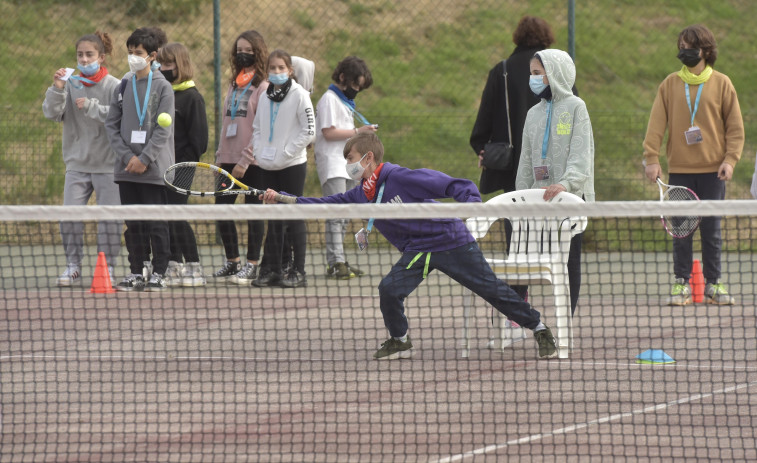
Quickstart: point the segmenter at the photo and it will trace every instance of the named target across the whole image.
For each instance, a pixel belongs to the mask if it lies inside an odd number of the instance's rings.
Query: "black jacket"
[[[184,90],[175,92],[175,125],[174,130],[175,152],[175,162],[197,162],[207,149],[208,143],[208,126],[204,99],[195,86]]]

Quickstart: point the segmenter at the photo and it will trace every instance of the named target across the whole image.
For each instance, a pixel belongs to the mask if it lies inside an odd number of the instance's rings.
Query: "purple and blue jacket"
[[[356,187],[346,192],[320,198],[297,197],[297,203],[302,204],[328,203],[335,204],[376,202],[380,187],[384,187],[381,203],[409,203],[432,202],[440,198],[452,198],[459,202],[481,202],[480,194],[474,183],[470,180],[451,177],[441,172],[429,169],[421,169],[413,170],[389,163],[384,163],[379,175],[376,187],[376,194],[373,200],[368,200],[362,186],[365,179]],[[465,245],[475,241],[462,220],[458,218],[440,218],[438,219],[376,219],[374,225],[390,243],[402,252],[434,252],[445,251]]]

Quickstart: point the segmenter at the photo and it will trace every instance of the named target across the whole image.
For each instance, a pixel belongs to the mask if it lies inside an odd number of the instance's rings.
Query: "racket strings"
[[[679,216],[667,215],[662,217],[664,225],[672,236],[681,238],[686,237],[693,233],[697,228],[701,219],[699,216]],[[687,201],[698,200],[697,195],[687,188],[670,188],[665,194],[665,200],[674,201]]]
[[[204,192],[210,192],[227,190],[234,186],[234,183],[226,176],[214,170],[205,168],[198,168],[194,166],[178,166],[167,176],[167,180],[174,186],[184,190]]]

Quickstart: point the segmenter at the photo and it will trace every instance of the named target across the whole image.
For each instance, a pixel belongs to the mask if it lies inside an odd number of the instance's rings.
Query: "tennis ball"
[[[170,115],[169,114],[164,112],[164,113],[159,114],[157,120],[158,124],[162,127],[167,127],[171,125],[172,123],[172,119]]]

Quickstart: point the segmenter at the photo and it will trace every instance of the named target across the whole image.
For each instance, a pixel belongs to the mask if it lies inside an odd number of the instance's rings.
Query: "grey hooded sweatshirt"
[[[121,97],[119,85],[115,89],[105,126],[106,131],[111,147],[116,155],[114,182],[131,182],[164,185],[163,175],[167,168],[174,163],[174,137],[173,124],[163,128],[157,124],[157,117],[162,113],[168,113],[173,121],[175,114],[174,92],[171,85],[160,72],[154,71],[146,113],[141,130],[147,132],[145,143],[131,143],[132,132],[140,130],[134,94],[133,74],[125,78],[126,83]],[[138,156],[140,161],[148,167],[141,176],[124,171],[132,156]],[[136,80],[137,97],[143,111],[145,93],[147,89],[149,77]]]
[[[547,49],[535,53],[540,57],[545,69],[552,95],[551,100],[543,99],[529,110],[524,127],[522,148],[516,181],[516,189],[542,188],[558,183],[564,186],[568,192],[584,198],[587,202],[595,201],[594,182],[594,148],[593,133],[589,115],[583,100],[573,94],[572,89],[575,82],[576,70],[572,58],[564,51],[553,49]],[[551,114],[546,154],[541,152],[547,127],[548,110]],[[543,173],[546,166],[548,177],[538,180],[534,170]]]

